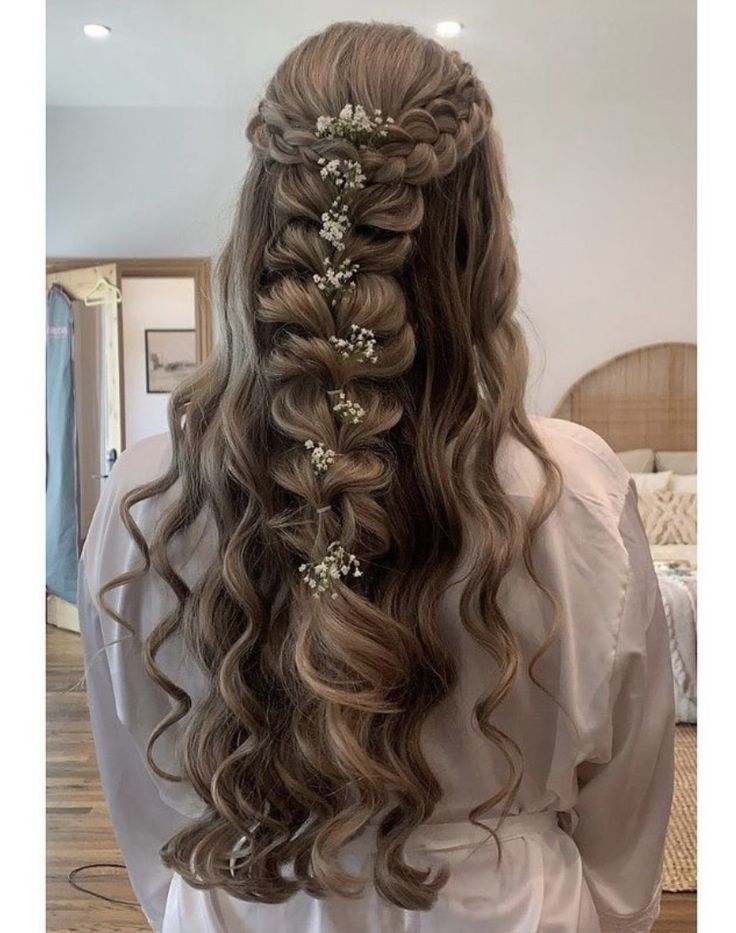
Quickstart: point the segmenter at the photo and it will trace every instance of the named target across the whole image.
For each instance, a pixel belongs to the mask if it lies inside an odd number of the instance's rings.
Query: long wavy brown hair
[[[409,865],[404,848],[412,831],[430,816],[443,792],[423,753],[419,734],[429,711],[452,691],[457,669],[437,627],[438,604],[465,546],[472,542],[476,556],[461,599],[461,621],[502,672],[474,708],[481,731],[501,750],[510,768],[504,789],[473,806],[468,818],[509,811],[524,767],[517,744],[491,722],[493,711],[513,687],[521,655],[497,599],[501,580],[519,558],[541,589],[532,561],[532,540],[559,497],[560,476],[524,412],[527,353],[516,312],[518,272],[501,153],[490,100],[468,63],[407,26],[340,22],[300,44],[279,67],[246,131],[253,151],[228,242],[217,263],[215,285],[218,332],[214,353],[171,395],[169,415],[173,454],[166,474],[124,496],[120,514],[143,555],[144,566],[108,581],[99,597],[153,569],[173,588],[177,606],[148,637],[144,652],[148,674],[173,698],[175,709],[150,737],[149,764],[163,778],[189,781],[205,804],[203,813],[162,848],[163,861],[196,887],[217,887],[245,901],[280,902],[297,893],[358,895],[366,881],[347,872],[339,861],[342,848],[371,823],[377,828],[373,881],[381,895],[400,908],[430,909],[448,871],[425,872]],[[319,229],[334,194],[320,173],[321,159],[358,160],[367,180],[351,204],[345,253],[359,265],[354,288],[345,289],[333,307],[313,278],[323,272],[327,245]],[[544,474],[543,492],[525,517],[501,486],[493,458],[507,433],[521,441],[538,459]],[[169,560],[169,543],[190,527],[204,509],[217,530],[218,556],[195,585],[188,586]],[[395,122],[370,146],[317,134],[318,117],[338,114],[347,102],[392,116]],[[297,567],[319,561],[334,541],[358,558],[364,575],[334,580],[334,591],[315,599]],[[156,664],[158,651],[175,635],[208,675],[208,695],[196,702]],[[373,366],[337,354],[329,337],[344,337],[352,324],[374,331],[380,355]],[[176,485],[178,494],[147,541],[131,516],[131,507]],[[183,730],[180,776],[163,772],[155,762],[155,741],[176,721]],[[340,424],[330,403],[338,386],[366,410],[359,424]],[[327,472],[315,474],[305,440],[317,440],[336,452]],[[467,514],[481,516],[468,543]]]

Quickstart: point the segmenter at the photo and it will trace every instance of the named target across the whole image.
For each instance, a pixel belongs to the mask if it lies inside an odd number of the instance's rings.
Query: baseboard
[[[76,606],[56,596],[48,595],[46,601],[46,619],[47,623],[63,629],[73,631],[79,633],[80,629],[78,610]]]

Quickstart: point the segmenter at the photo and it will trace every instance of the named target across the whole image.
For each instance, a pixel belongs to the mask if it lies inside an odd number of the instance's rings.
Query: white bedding
[[[697,719],[697,622],[696,545],[652,545],[651,549],[660,586],[670,637],[670,643],[675,689],[676,720],[680,722],[696,723]]]
[[[670,544],[672,545],[650,545],[652,556],[654,561],[686,561],[691,564],[695,568],[697,564],[697,545]]]

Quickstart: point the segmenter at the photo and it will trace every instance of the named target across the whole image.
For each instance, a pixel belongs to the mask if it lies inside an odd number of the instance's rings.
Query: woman
[[[125,451],[108,482],[85,545],[79,581],[91,711],[103,784],[134,888],[153,928],[168,933],[223,931],[310,933],[648,931],[658,912],[662,852],[673,784],[673,691],[663,610],[629,475],[602,439],[578,425],[526,415],[522,401],[528,363],[515,311],[518,275],[500,149],[488,97],[467,63],[407,27],[343,22],[302,43],[280,66],[247,130],[253,153],[231,235],[217,269],[218,341],[212,357],[170,399],[170,430]]]

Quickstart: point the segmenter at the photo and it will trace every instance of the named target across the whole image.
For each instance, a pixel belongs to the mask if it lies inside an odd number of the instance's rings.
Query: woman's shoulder
[[[557,418],[534,416],[531,420],[540,438],[552,455],[558,458],[560,467],[572,475],[581,470],[587,472],[592,469],[597,470],[614,485],[623,484],[626,488],[630,475],[622,461],[603,438],[591,429],[581,424]]]
[[[170,463],[172,448],[171,436],[167,431],[140,440],[123,450],[111,471],[109,478],[117,490],[127,491],[162,475],[167,469]]]
[[[140,554],[123,522],[121,508],[125,496],[131,491],[164,475],[169,467],[171,458],[171,439],[169,433],[147,437],[128,447],[120,454],[103,486],[84,544],[81,557],[88,576],[97,585],[107,570],[116,573],[122,572],[140,560]],[[152,530],[170,492],[148,498],[134,505],[131,513],[144,538],[149,539]]]
[[[171,462],[172,450],[171,436],[167,433],[161,433],[143,439],[126,448],[120,455],[112,468],[103,488],[96,512],[106,519],[106,524],[117,516],[122,499],[132,490],[149,483],[163,476],[167,472]],[[149,524],[149,513],[159,511],[166,503],[167,493],[162,495],[146,499],[135,505],[136,514],[142,523],[142,528]],[[94,530],[91,526],[90,533]]]
[[[580,424],[560,419],[532,415],[530,420],[542,446],[560,470],[563,486],[563,496],[586,501],[591,508],[603,508],[612,515],[619,515],[629,487],[630,475],[619,458],[604,439],[590,429]],[[511,494],[535,496],[543,477],[539,458],[519,440],[514,439],[506,447],[501,458],[502,470],[506,480],[506,488]]]

